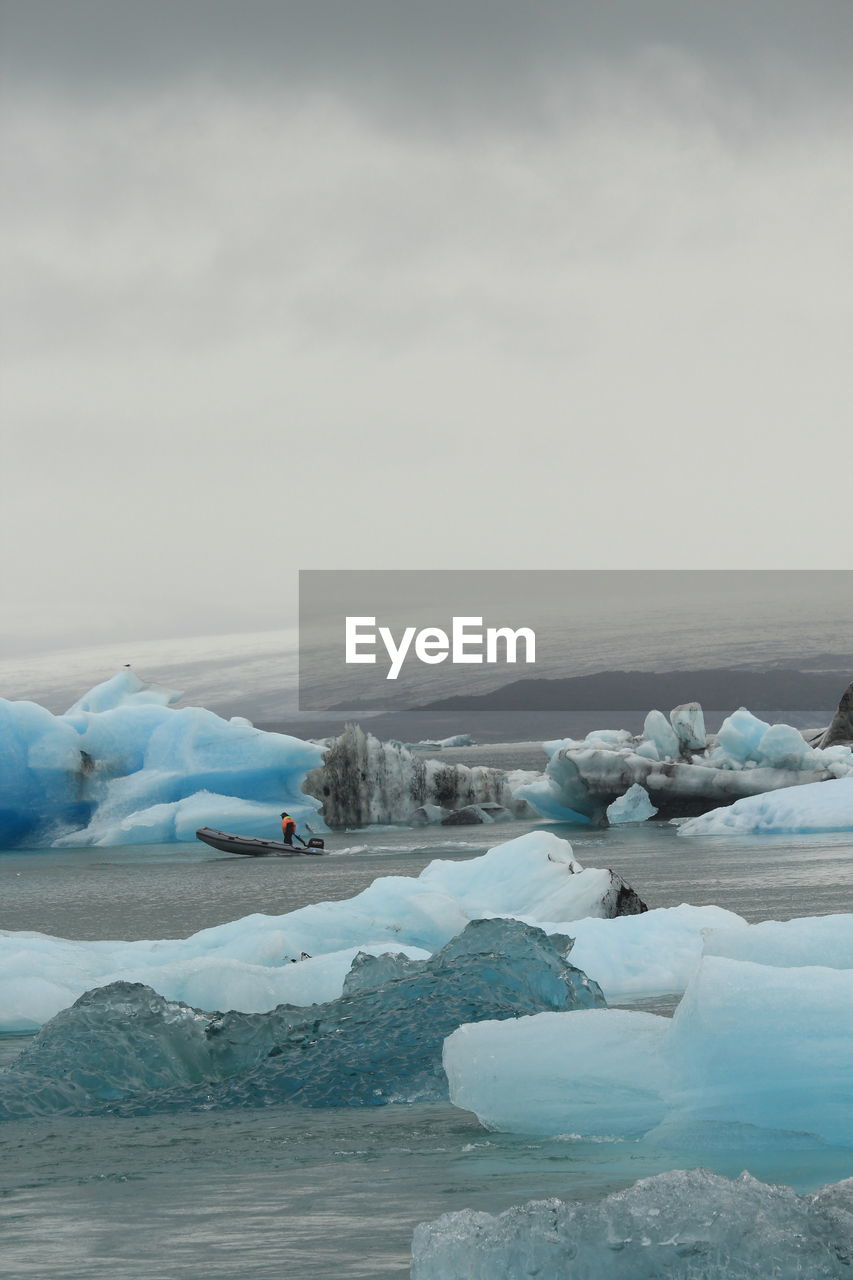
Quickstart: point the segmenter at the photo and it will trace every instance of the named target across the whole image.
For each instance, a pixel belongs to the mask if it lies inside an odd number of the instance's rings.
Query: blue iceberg
[[[322,761],[321,748],[289,736],[258,730],[242,717],[225,720],[204,708],[175,708],[180,693],[144,682],[128,668],[82,697],[63,715],[56,716],[35,703],[0,700],[0,849],[25,845],[114,845],[192,840],[198,826],[207,825],[273,839],[278,835],[280,811],[286,807],[301,824],[309,820],[316,829],[326,829],[318,815],[319,803],[301,791],[307,773]]]
[[[523,1133],[629,1138],[695,1151],[700,1133],[703,1141],[725,1129],[762,1135],[780,1143],[799,1142],[804,1134],[837,1147],[853,1148],[853,1021],[853,969],[801,962],[791,966],[707,954],[701,961],[673,1018],[636,1010],[591,1009],[461,1026],[446,1041],[443,1055],[453,1103],[476,1114],[487,1128]],[[786,942],[779,926],[769,935],[758,935],[747,951],[776,961],[799,949],[801,961],[816,958],[823,949],[840,950],[839,967],[850,953],[849,915],[808,941],[808,927],[795,929]],[[736,930],[722,939],[722,948],[739,949]],[[571,954],[580,961],[577,944]]]
[[[460,1025],[533,1013],[604,1007],[599,987],[565,960],[570,940],[511,919],[475,920],[428,960],[362,955],[356,960],[339,999],[306,1008],[283,1005],[266,1014],[206,1013],[161,997],[146,986],[121,982],[90,992],[49,1022],[0,1079],[0,1119],[44,1114],[116,1112],[130,1114],[222,1108],[249,1108],[288,1102],[312,1107],[381,1105],[394,1102],[439,1100],[448,1096],[441,1060],[443,1040]]]

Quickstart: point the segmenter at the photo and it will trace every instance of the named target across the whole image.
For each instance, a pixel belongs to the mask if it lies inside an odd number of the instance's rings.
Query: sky
[[[5,671],[60,650],[278,632],[294,625],[299,568],[849,568],[851,248],[853,98],[848,1],[705,3],[460,0],[417,3],[178,0],[3,0],[0,4],[0,227],[3,501],[0,505],[0,651]]]

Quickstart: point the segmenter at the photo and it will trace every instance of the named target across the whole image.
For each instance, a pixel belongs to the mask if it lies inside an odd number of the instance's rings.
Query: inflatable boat
[[[197,839],[223,852],[259,857],[293,857],[322,855],[324,851],[324,841],[315,837],[309,840],[305,847],[286,844],[282,842],[227,833],[203,826],[195,832]]]

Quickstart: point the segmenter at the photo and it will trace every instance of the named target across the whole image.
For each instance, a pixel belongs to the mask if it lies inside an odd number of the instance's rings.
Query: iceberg
[[[286,807],[300,823],[324,830],[319,803],[301,790],[307,773],[321,761],[321,748],[289,736],[257,730],[244,718],[225,720],[204,708],[175,708],[179,693],[143,681],[128,668],[87,693],[63,715],[55,716],[35,703],[0,700],[0,848],[24,845],[114,845],[192,840],[197,826],[236,827],[245,835],[275,836],[279,829],[279,812]]]
[[[780,967],[816,966],[843,969],[853,969],[853,913],[798,918],[784,921],[764,921],[738,928],[716,925],[705,930],[704,954]]]
[[[0,1077],[0,1117],[116,1111],[127,1114],[295,1103],[304,1106],[375,1106],[393,1102],[446,1098],[447,1084],[440,1064],[443,1039],[463,1022],[514,1017],[536,1011],[602,1007],[605,1001],[596,985],[564,958],[569,941],[514,920],[475,920],[430,959],[358,956],[339,999],[307,1010],[284,1005],[266,1014],[208,1013],[164,999],[147,987],[122,982],[88,993],[49,1023]]]
[[[700,814],[715,806],[779,789],[843,778],[853,778],[853,747],[833,738],[833,745],[814,747],[797,728],[782,724],[769,725],[742,707],[726,718],[717,735],[706,735],[701,706],[694,702],[674,709],[668,718],[655,709],[647,715],[642,735],[634,736],[626,731],[594,730],[582,740],[568,739],[543,744],[550,758],[544,776],[515,786],[515,797],[526,800],[542,817],[567,822],[603,823],[609,807],[638,786],[646,791],[650,804],[665,816]]]
[[[672,908],[656,908],[642,914],[620,916],[609,920],[591,917],[568,924],[542,924],[545,929],[568,930],[574,939],[572,960],[599,983],[608,1002],[636,1000],[640,998],[683,993],[701,962],[705,937],[723,935],[734,938],[747,927],[746,921],[737,914],[715,905],[699,906],[683,904]]]
[[[703,1169],[675,1170],[645,1179],[594,1204],[553,1199],[513,1207],[498,1216],[470,1210],[451,1213],[415,1228],[412,1250],[412,1280],[516,1280],[534,1276],[541,1280],[681,1280],[769,1280],[846,1280],[853,1262],[853,1178],[827,1187],[814,1194],[799,1197],[791,1188],[767,1185],[745,1173],[732,1181]]]
[[[465,747],[477,745],[472,735],[465,733],[461,733],[437,740],[421,740],[416,743],[408,743],[404,744],[409,750],[424,749],[443,749]]]
[[[678,739],[679,747],[682,754],[694,751],[704,750],[706,743],[706,735],[703,710],[698,702],[692,702],[676,706],[670,713],[670,723]]]
[[[651,802],[647,793],[643,787],[638,784],[633,784],[623,796],[619,797],[607,807],[606,816],[608,823],[612,825],[644,821],[656,814],[658,810]]]
[[[683,836],[776,833],[804,833],[853,831],[853,776],[800,786],[783,788],[764,795],[751,796],[685,821],[678,826],[678,834]]]
[[[71,941],[29,932],[0,932],[0,1030],[34,1029],[90,989],[121,980],[145,984],[167,998],[209,1008],[263,1012],[284,1001],[306,1005],[338,995],[355,951],[407,950],[416,957],[437,951],[474,919],[490,916],[510,916],[534,924],[548,922],[548,932],[563,932],[566,923],[586,917],[608,918],[646,910],[643,903],[618,875],[606,869],[584,868],[574,857],[569,843],[544,830],[518,837],[468,862],[434,860],[416,877],[381,877],[352,899],[310,905],[280,916],[254,915],[201,931],[187,938],[144,941]]]
[[[660,1089],[665,1068],[663,1045],[669,1026],[669,1019],[637,1011],[590,1009],[575,1013],[570,1020],[549,1012],[504,1023],[493,1021],[461,1026],[445,1041],[443,1059],[453,1105],[475,1113],[486,1129],[537,1135],[570,1134],[589,1137],[638,1137],[664,1120],[668,1110]]]
[[[853,1104],[849,1084],[853,1071],[853,1025],[843,1012],[853,1007],[853,970],[806,965],[785,967],[710,955],[703,958],[672,1019],[637,1011],[607,1010],[521,1018],[500,1027],[488,1022],[458,1028],[445,1043],[444,1058],[452,1102],[476,1113],[485,1126],[522,1132],[653,1139],[658,1128],[665,1143],[694,1149],[697,1132],[715,1132],[722,1126],[751,1126],[753,1130],[805,1133],[832,1145],[853,1146]]]
[[[848,1015],[853,1005],[853,971],[816,966],[780,967],[714,956],[704,958],[672,1020],[667,1054],[671,1072],[668,1090],[673,1126],[728,1123],[813,1134],[829,1143],[853,1147],[853,1022]]]
[[[654,747],[654,753],[650,758],[661,760],[677,758],[681,749],[679,738],[667,717],[660,710],[650,710],[645,719],[643,733],[641,737],[641,746]]]
[[[437,808],[448,811],[464,810],[470,806],[499,805],[515,816],[525,816],[529,811],[525,803],[514,796],[509,780],[501,770],[481,766],[471,767],[428,759],[397,741],[383,742],[356,724],[348,724],[343,733],[326,748],[323,762],[308,775],[305,789],[322,800],[325,821],[333,828],[349,828],[410,822],[416,810],[415,825],[421,825],[423,813]]]

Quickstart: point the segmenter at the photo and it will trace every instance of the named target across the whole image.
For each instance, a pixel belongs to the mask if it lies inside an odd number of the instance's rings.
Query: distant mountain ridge
[[[517,680],[483,695],[458,695],[418,705],[418,711],[478,710],[511,711],[555,710],[580,711],[647,711],[656,707],[666,711],[683,702],[697,701],[707,708],[732,710],[743,704],[753,711],[806,710],[834,710],[853,674],[849,671],[804,671],[781,668],[754,670],[739,668],[709,668],[694,670],[659,672],[623,670],[605,671],[582,676]]]

